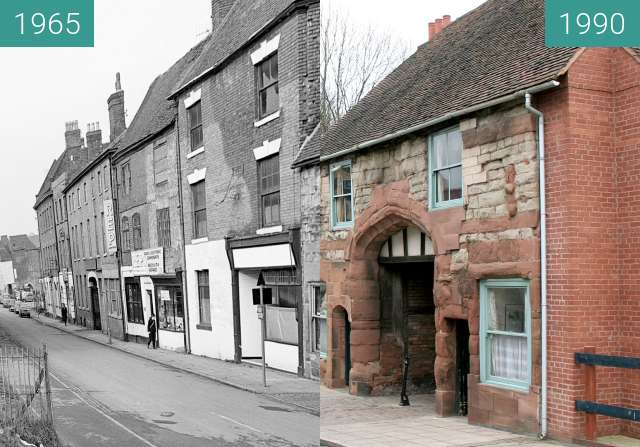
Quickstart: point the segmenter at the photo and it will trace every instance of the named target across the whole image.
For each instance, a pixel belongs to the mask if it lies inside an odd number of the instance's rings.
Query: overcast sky
[[[95,48],[51,49],[0,48],[0,83],[3,93],[3,105],[0,109],[0,182],[0,235],[37,232],[37,220],[33,207],[35,196],[52,162],[64,149],[65,121],[78,120],[84,135],[88,122],[100,121],[105,142],[110,136],[106,100],[114,90],[115,72],[121,73],[129,124],[153,79],[204,37],[210,26],[210,0],[95,0]],[[449,13],[456,18],[480,4],[484,0],[398,0],[394,2],[379,0],[332,0],[334,6],[345,13],[358,25],[374,24],[398,34],[414,48],[427,40],[428,22]]]

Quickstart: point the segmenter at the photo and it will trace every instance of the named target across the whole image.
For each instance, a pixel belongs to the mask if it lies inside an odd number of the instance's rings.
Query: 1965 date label
[[[9,47],[94,47],[94,4],[92,0],[3,0],[0,3],[0,46]]]

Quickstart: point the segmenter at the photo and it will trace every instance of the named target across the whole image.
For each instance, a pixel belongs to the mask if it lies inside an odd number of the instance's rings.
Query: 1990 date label
[[[0,0],[0,46],[9,47],[94,47],[94,0]]]
[[[640,46],[640,0],[545,0],[545,33],[546,45],[550,47],[633,47]]]

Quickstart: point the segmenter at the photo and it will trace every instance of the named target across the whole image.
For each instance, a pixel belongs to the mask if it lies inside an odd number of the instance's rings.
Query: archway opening
[[[380,299],[380,370],[377,382],[389,392],[397,392],[405,385],[408,392],[432,393],[435,389],[434,365],[436,356],[435,340],[436,336],[434,291],[434,255],[433,244],[426,234],[415,227],[410,226],[395,233],[385,241],[380,250],[378,259],[379,267]]]

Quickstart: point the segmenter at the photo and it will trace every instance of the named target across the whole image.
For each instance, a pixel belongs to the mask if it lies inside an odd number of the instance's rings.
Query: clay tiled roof
[[[361,144],[444,116],[555,79],[576,52],[577,48],[546,48],[544,38],[544,0],[488,0],[487,2],[453,22],[431,41],[419,47],[417,51],[381,82],[328,131],[323,140],[321,155],[325,157]]]

